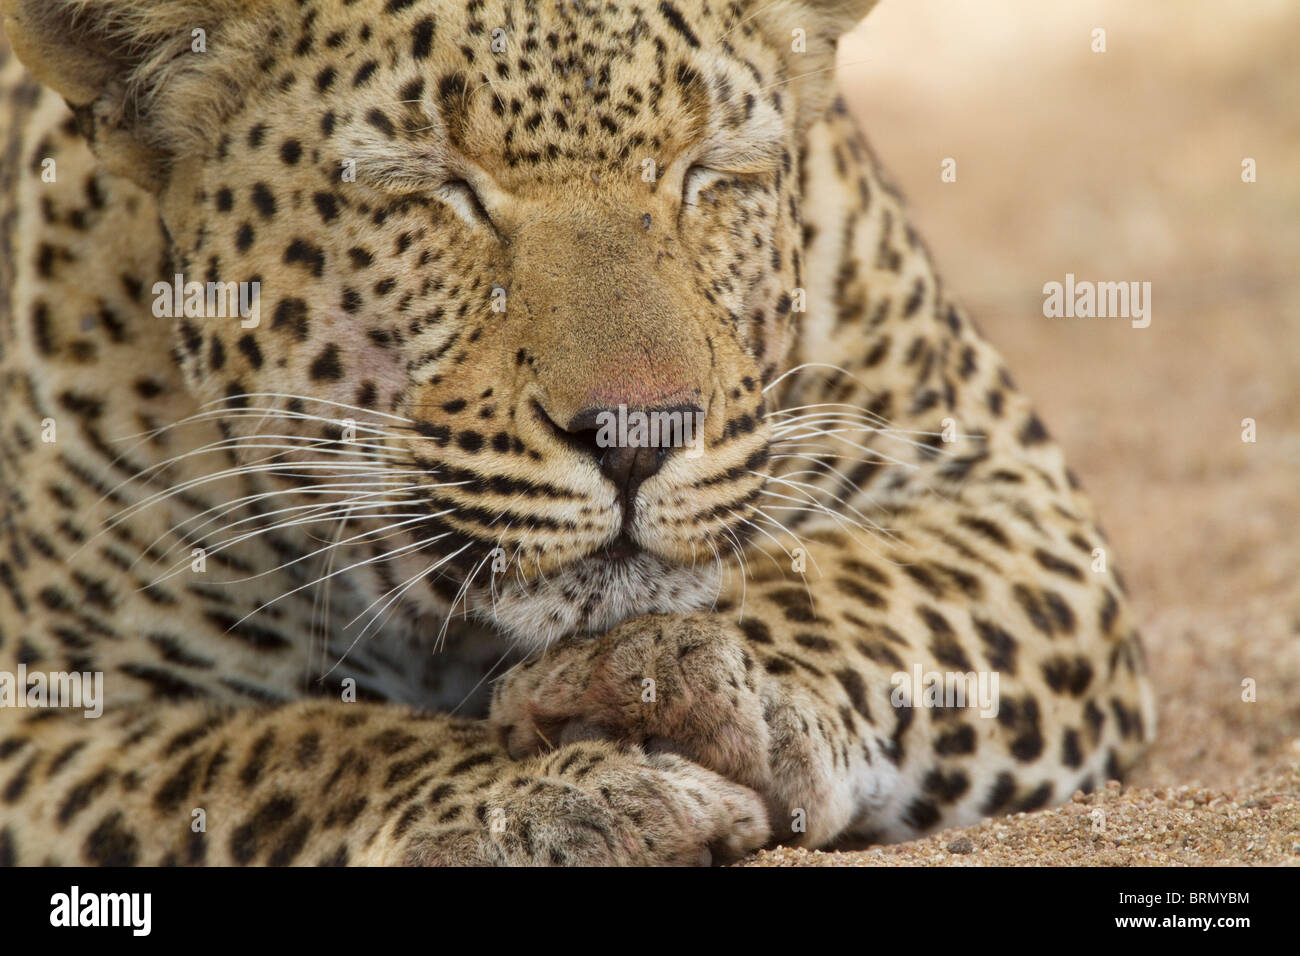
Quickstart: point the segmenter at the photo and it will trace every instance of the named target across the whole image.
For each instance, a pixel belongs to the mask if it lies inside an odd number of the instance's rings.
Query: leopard
[[[727,863],[776,845],[834,849],[904,841],[999,814],[1033,812],[1124,778],[1154,736],[1154,703],[1134,610],[1089,498],[1007,366],[941,281],[905,205],[847,106],[834,67],[841,38],[866,18],[875,0],[0,0],[6,39],[0,67],[0,536],[0,865],[694,865]],[[634,415],[664,424],[658,441],[604,430]]]

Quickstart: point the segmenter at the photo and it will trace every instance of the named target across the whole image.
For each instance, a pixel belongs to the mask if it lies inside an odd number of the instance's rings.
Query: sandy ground
[[[965,865],[1300,864],[1300,388],[1300,69],[1294,55],[1300,7],[1292,2],[1228,5],[1212,0],[1077,0],[1048,4],[1033,0],[885,0],[841,51],[841,73],[855,112],[906,195],[943,272],[1039,407],[1097,504],[1138,613],[1159,699],[1159,740],[1126,787],[1043,812],[994,820],[911,843],[850,853],[766,852],[748,862],[760,865]],[[1151,281],[1154,316],[1145,330],[1114,319],[1045,319],[1041,286],[1069,272],[1081,278]],[[1093,27],[1107,29],[1107,53],[1089,51]],[[957,159],[958,182],[939,182],[944,157]],[[1241,182],[1242,158],[1257,160],[1258,183]],[[1242,442],[1244,418],[1256,420],[1257,442]],[[1255,702],[1242,701],[1246,679],[1255,681]]]

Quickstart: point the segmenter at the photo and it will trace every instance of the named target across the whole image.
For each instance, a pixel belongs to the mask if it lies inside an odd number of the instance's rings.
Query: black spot
[[[307,316],[307,306],[304,300],[297,298],[288,298],[280,300],[273,313],[272,324],[273,329],[288,326],[297,340],[304,341],[308,336],[309,326]]]
[[[422,98],[424,87],[424,79],[417,77],[404,85],[399,91],[399,97],[402,102],[409,103],[416,103]]]
[[[133,866],[138,862],[139,842],[135,835],[124,826],[125,815],[121,810],[115,810],[106,816],[87,837],[83,850],[85,857],[95,865],[116,867]]]
[[[1048,440],[1049,436],[1045,427],[1036,414],[1030,414],[1018,436],[1020,441],[1024,445],[1031,445],[1041,443]]]
[[[746,618],[740,621],[739,626],[747,639],[753,643],[771,645],[773,641],[771,633],[766,624],[756,618]]]
[[[155,794],[154,805],[160,810],[167,812],[175,810],[183,799],[190,793],[198,776],[202,757],[198,752],[186,759],[181,766],[161,786]]]
[[[343,371],[340,359],[340,351],[337,344],[331,343],[325,347],[313,361],[308,372],[312,379],[318,381],[337,381],[342,377]]]
[[[1062,761],[1067,767],[1074,768],[1081,767],[1083,760],[1083,756],[1078,731],[1068,727],[1063,734],[1062,747]]]
[[[1052,783],[1044,782],[1016,803],[1013,808],[1013,812],[1030,812],[1040,809],[1045,806],[1051,801],[1053,793]]]
[[[495,758],[493,754],[489,752],[483,752],[463,759],[449,769],[448,776],[456,776],[466,772],[475,767],[492,762]]]
[[[970,782],[968,776],[962,770],[954,770],[947,774],[936,768],[928,772],[923,780],[922,785],[925,792],[936,799],[941,803],[952,803],[957,801],[969,790]]]
[[[434,22],[432,17],[425,16],[415,24],[412,31],[412,55],[414,59],[421,60],[429,57],[434,30]]]
[[[935,825],[939,821],[941,814],[936,805],[928,799],[918,798],[909,805],[904,814],[904,820],[919,831],[924,831]]]
[[[284,866],[290,864],[301,851],[306,842],[307,836],[313,826],[310,819],[303,817],[293,824],[269,856],[268,862],[269,866]]]
[[[338,216],[338,203],[336,197],[331,193],[321,191],[313,194],[313,200],[319,214],[324,222],[329,222]]]
[[[1018,760],[1025,762],[1033,762],[1043,753],[1044,743],[1039,727],[1039,709],[1037,701],[1030,696],[1020,700],[1010,699],[1002,701],[997,717],[998,721],[1015,734],[1009,745],[1010,752]]]
[[[323,274],[324,266],[324,253],[319,247],[302,239],[294,239],[286,249],[283,258],[284,264],[294,264],[301,263],[307,265],[314,276],[319,277]]]
[[[366,115],[366,120],[387,137],[394,138],[395,130],[393,124],[384,113],[376,108],[369,111]]]
[[[1018,584],[1012,588],[1012,596],[1021,607],[1029,621],[1040,631],[1049,636],[1053,635],[1053,622],[1048,616],[1037,594],[1030,588],[1024,585]]]
[[[931,650],[937,661],[964,672],[971,669],[969,659],[957,640],[955,633],[948,622],[937,610],[924,606],[920,606],[916,609],[932,633]]]
[[[667,0],[663,0],[659,6],[660,12],[668,22],[671,27],[683,37],[691,48],[700,49],[700,42],[676,7]]]
[[[846,578],[837,578],[835,582],[836,588],[846,595],[853,598],[867,606],[880,610],[886,608],[888,603],[882,594],[854,580]]]
[[[973,728],[966,723],[944,730],[935,741],[935,753],[942,755],[962,755],[974,753],[976,748],[976,738]]]
[[[999,625],[972,617],[975,626],[980,639],[984,646],[989,663],[995,670],[1002,671],[1013,677],[1016,673],[1016,661],[1017,645],[1013,636]]]
[[[1054,591],[1044,590],[1042,594],[1044,602],[1058,629],[1065,634],[1071,634],[1075,631],[1076,621],[1074,613],[1061,595]]]
[[[828,653],[834,650],[835,645],[828,639],[819,635],[813,634],[802,633],[794,635],[793,640],[802,647],[823,653]]]
[[[1016,789],[1016,784],[1012,775],[1007,772],[1001,772],[997,777],[993,786],[988,793],[981,807],[981,813],[985,815],[995,814],[1005,809],[1014,796]]]
[[[257,854],[259,837],[275,830],[293,815],[297,807],[296,800],[286,795],[275,795],[257,809],[252,817],[235,829],[230,838],[230,853],[237,863],[244,864],[250,863]]]
[[[962,525],[1004,548],[1010,549],[1011,543],[1003,530],[996,524],[990,520],[975,516],[965,515],[958,520]]]
[[[1075,565],[1039,547],[1034,553],[1035,560],[1047,571],[1065,576],[1075,580],[1082,580],[1083,576],[1082,571]]]
[[[265,183],[257,182],[252,189],[252,200],[254,205],[265,218],[270,219],[276,214],[276,202],[273,194]]]
[[[263,364],[263,356],[255,338],[251,333],[246,333],[238,340],[238,347],[240,351],[255,369],[261,368]]]
[[[854,708],[869,724],[872,720],[867,698],[867,690],[864,682],[857,672],[847,669],[843,669],[833,673],[840,683]]]

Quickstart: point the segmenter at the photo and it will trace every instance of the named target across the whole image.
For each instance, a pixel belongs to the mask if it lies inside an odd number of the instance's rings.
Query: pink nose
[[[571,421],[583,412],[593,409],[616,409],[620,406],[645,410],[699,403],[699,384],[690,382],[691,377],[671,355],[652,357],[643,349],[631,354],[607,355],[595,362],[587,375],[587,386],[579,408],[573,411]]]

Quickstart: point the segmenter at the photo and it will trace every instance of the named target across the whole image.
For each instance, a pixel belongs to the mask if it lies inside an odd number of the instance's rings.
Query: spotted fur
[[[942,287],[904,208],[833,89],[834,44],[871,6],[870,0],[644,0],[1,0],[13,55],[0,52],[4,158],[0,168],[0,670],[103,672],[107,711],[98,721],[60,711],[0,710],[0,863],[691,863],[781,840],[814,846],[909,837],[990,814],[1040,808],[1123,773],[1155,729],[1137,632],[1090,503],[1000,359]],[[592,416],[618,406],[701,415],[703,453],[594,448]],[[893,705],[893,675],[913,670],[999,673],[1000,712]],[[179,273],[192,282],[258,282],[261,319],[154,316],[155,286]]]

